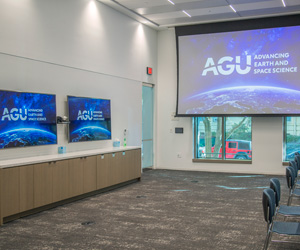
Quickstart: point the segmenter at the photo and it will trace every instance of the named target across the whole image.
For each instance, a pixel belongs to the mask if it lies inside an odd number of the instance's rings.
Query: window
[[[251,117],[194,117],[195,139],[195,158],[200,159],[212,159],[225,160],[229,159],[238,160],[252,160],[252,152],[251,143],[252,139],[251,122]],[[222,148],[225,143],[225,149]]]
[[[229,142],[228,144],[228,148],[236,148],[237,147],[237,143],[235,143]]]
[[[284,161],[294,160],[295,151],[300,153],[300,117],[285,117],[284,120],[284,141],[283,146],[284,144],[283,157]]]

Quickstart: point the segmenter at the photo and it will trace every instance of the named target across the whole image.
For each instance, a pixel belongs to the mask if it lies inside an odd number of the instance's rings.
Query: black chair
[[[267,249],[271,241],[274,242],[289,242],[300,243],[293,241],[289,241],[285,238],[284,240],[272,240],[272,237],[273,233],[284,236],[300,236],[300,223],[296,222],[290,222],[274,221],[274,217],[276,209],[275,202],[275,195],[274,191],[270,188],[263,190],[262,204],[263,206],[264,218],[267,223],[267,235],[265,240],[264,247],[263,249]]]
[[[292,201],[293,197],[300,197],[300,189],[295,189],[295,171],[293,167],[291,166],[290,166],[286,168],[286,175],[287,185],[289,189],[289,196],[287,204],[289,207]]]
[[[275,178],[271,178],[273,179],[270,179],[270,188],[274,191],[275,195],[275,207],[276,205],[275,218],[277,214],[288,217],[294,217],[292,216],[299,217],[300,215],[300,206],[294,206],[280,205],[281,191],[281,187],[279,179]]]
[[[294,178],[295,176],[294,181],[295,183],[294,188],[296,188],[300,186],[300,180],[298,180],[299,175],[298,174],[299,168],[298,170],[298,165],[296,161],[289,161],[289,166],[293,168],[294,169],[293,174],[294,172]]]
[[[297,165],[298,171],[300,170],[300,155],[297,151],[295,154],[294,161],[295,161]]]

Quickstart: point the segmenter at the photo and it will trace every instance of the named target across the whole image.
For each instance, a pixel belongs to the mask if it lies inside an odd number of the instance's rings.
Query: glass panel
[[[151,87],[143,86],[142,95],[142,139],[145,140],[149,139],[153,139],[153,88]]]
[[[196,135],[196,158],[205,159],[217,159],[222,158],[222,118],[220,117],[195,117]]]
[[[153,87],[143,86],[142,89],[142,168],[151,167],[153,166]]]
[[[295,152],[299,152],[300,154],[300,117],[286,117],[285,124],[285,147],[284,154],[285,152],[284,160],[287,161],[294,160],[294,156]]]
[[[251,117],[225,117],[225,138],[226,142],[225,151],[225,158],[228,159],[251,160],[252,156],[252,151],[251,144],[252,140],[251,127]]]
[[[152,167],[153,165],[153,141],[151,140],[149,141],[143,141],[142,148],[142,168]]]
[[[236,148],[237,147],[236,143],[229,142],[228,144],[228,148]]]

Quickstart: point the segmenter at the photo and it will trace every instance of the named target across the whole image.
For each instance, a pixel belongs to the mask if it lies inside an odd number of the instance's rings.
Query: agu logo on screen
[[[246,65],[242,69],[241,62],[241,56],[237,56],[234,58],[230,56],[226,56],[221,58],[217,61],[217,65],[216,66],[215,60],[211,57],[208,58],[205,64],[205,68],[202,73],[202,76],[206,76],[210,71],[213,75],[230,75],[235,71],[239,74],[244,75],[249,73],[251,69],[251,56],[247,54],[246,59]]]
[[[23,121],[27,120],[27,113],[28,113],[27,109],[22,109],[12,108],[9,112],[8,108],[4,108],[3,113],[1,120],[2,121],[6,120],[7,119],[9,121],[16,121],[21,120]]]
[[[77,118],[77,120],[93,120],[93,111],[82,110],[84,111],[79,110]]]

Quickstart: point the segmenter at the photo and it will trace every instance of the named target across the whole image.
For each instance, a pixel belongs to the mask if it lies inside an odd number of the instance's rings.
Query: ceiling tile
[[[237,18],[237,17],[236,13],[232,12],[230,12],[228,13],[219,14],[213,15],[207,15],[192,17],[193,18],[186,17],[170,19],[161,19],[159,22],[159,24],[165,27],[173,27],[177,25],[183,25],[200,23],[207,22],[214,22],[218,20],[228,20],[232,19]]]
[[[207,8],[224,6],[228,6],[228,3],[224,0],[206,0],[202,1],[193,1],[195,2],[188,1],[184,1],[186,2],[180,4],[172,5],[171,4],[162,6],[158,6],[143,8],[134,9],[134,11],[138,12],[139,14],[146,15],[161,13],[171,12],[178,11],[194,9]]]
[[[281,2],[282,1],[264,1],[262,2],[258,2],[254,4],[253,3],[239,4],[233,5],[235,9],[239,12],[242,11],[255,10],[277,8],[284,8]]]
[[[174,6],[166,0],[97,0],[143,23],[147,19],[151,27],[158,29],[165,27],[183,25],[231,20],[236,20],[248,18],[262,17],[300,13],[300,0],[285,0],[286,6],[288,7],[283,7],[282,0],[172,0],[175,4]],[[231,3],[237,11],[237,13],[233,12],[229,6]],[[185,15],[182,11],[183,10],[187,11],[192,16],[191,18]]]

